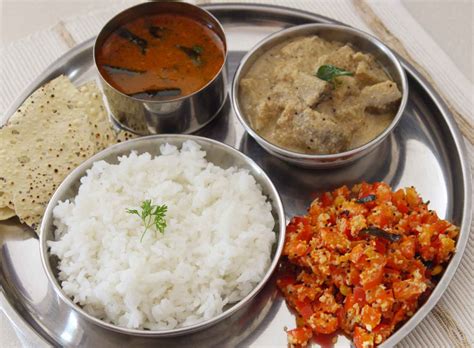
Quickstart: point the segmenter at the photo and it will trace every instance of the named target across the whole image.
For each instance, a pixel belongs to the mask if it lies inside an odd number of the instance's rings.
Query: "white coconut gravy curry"
[[[310,154],[329,154],[343,152],[360,146],[375,138],[387,128],[396,114],[401,98],[401,94],[396,84],[381,67],[372,55],[356,51],[351,46],[338,42],[330,42],[315,36],[295,38],[273,47],[256,60],[240,83],[240,104],[253,129],[263,137],[274,144],[293,151]]]

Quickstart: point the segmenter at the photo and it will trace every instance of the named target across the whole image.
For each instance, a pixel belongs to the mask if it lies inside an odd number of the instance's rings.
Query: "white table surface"
[[[402,0],[407,9],[419,23],[433,38],[471,82],[474,82],[474,0]],[[115,0],[17,0],[0,0],[0,50],[12,43],[37,31],[49,28],[62,19],[69,17],[86,13],[94,9],[105,7],[117,1]],[[4,348],[21,347],[20,341],[16,338],[11,326],[4,316],[0,316],[0,347]]]

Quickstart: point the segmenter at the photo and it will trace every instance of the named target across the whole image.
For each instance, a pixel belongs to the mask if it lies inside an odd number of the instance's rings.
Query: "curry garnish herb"
[[[127,29],[122,27],[117,30],[117,34],[121,37],[131,42],[139,47],[143,55],[145,54],[148,46],[148,41],[138,36]]]
[[[151,25],[148,29],[149,32],[151,36],[158,39],[162,39],[164,34],[166,30],[166,28],[158,26],[155,26]]]
[[[362,197],[361,198],[356,200],[357,203],[367,203],[372,202],[376,200],[376,195],[370,194],[369,195]]]
[[[400,235],[387,232],[379,228],[375,227],[370,227],[362,229],[359,233],[360,234],[364,234],[386,239],[390,241],[391,242],[396,242],[400,240],[402,236]]]
[[[147,71],[143,70],[134,69],[123,67],[110,65],[108,64],[104,64],[103,67],[107,72],[111,74],[118,73],[130,75],[132,76],[137,75],[143,74]]]
[[[184,52],[193,62],[196,66],[200,66],[202,64],[201,55],[203,51],[203,47],[199,45],[194,45],[192,48],[180,45],[177,45],[177,48]]]
[[[163,234],[167,224],[165,219],[165,215],[168,209],[167,205],[153,205],[151,200],[146,200],[141,203],[141,212],[135,209],[126,209],[127,213],[136,215],[140,217],[143,222],[145,228],[141,236],[140,241],[141,242],[145,234],[148,230],[154,226],[156,230]]]
[[[319,67],[316,73],[316,76],[322,80],[332,83],[334,83],[336,77],[341,76],[353,76],[353,72],[348,71],[341,68],[339,68],[333,65],[327,64],[328,65],[323,65]]]
[[[201,54],[203,51],[203,47],[199,45],[195,45],[192,47],[193,51],[194,51],[198,54]]]

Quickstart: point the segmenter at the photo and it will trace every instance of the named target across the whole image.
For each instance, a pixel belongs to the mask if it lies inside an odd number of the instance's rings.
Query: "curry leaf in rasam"
[[[166,223],[165,216],[167,212],[168,207],[165,205],[153,205],[151,200],[146,200],[142,202],[141,207],[141,212],[135,209],[126,209],[127,213],[139,216],[144,224],[144,230],[141,236],[141,242],[145,234],[150,228],[155,227],[156,231],[163,233],[167,225]]]
[[[203,51],[203,47],[199,45],[195,45],[191,47],[181,46],[183,45],[177,45],[176,47],[186,54],[193,62],[196,66],[200,66],[202,63],[201,55]]]
[[[192,50],[196,52],[197,54],[201,54],[203,51],[204,50],[202,46],[198,45],[194,45],[192,48]]]
[[[333,83],[335,78],[339,76],[353,76],[353,72],[348,71],[341,68],[339,68],[333,65],[327,64],[328,65],[324,65],[320,66],[316,73],[316,76],[322,80]]]

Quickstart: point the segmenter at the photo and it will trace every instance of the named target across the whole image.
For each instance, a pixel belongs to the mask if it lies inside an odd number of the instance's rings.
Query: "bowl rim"
[[[271,278],[278,265],[283,249],[286,230],[286,222],[284,209],[280,195],[274,184],[263,169],[252,159],[240,151],[231,146],[213,139],[192,135],[170,134],[160,134],[141,137],[116,144],[99,152],[82,163],[71,172],[67,176],[58,187],[49,201],[41,222],[39,239],[41,263],[46,273],[49,283],[53,288],[56,294],[72,309],[81,315],[87,320],[104,328],[128,335],[148,337],[172,337],[179,336],[202,330],[214,325],[238,311],[253,299],[263,288]],[[235,156],[245,161],[267,184],[271,192],[265,195],[272,206],[272,214],[278,226],[278,235],[273,246],[275,250],[265,275],[249,294],[226,310],[214,317],[191,325],[175,329],[157,330],[149,330],[131,329],[112,324],[91,315],[87,312],[64,293],[59,281],[55,276],[50,263],[48,242],[45,231],[52,222],[52,213],[64,191],[68,189],[70,185],[84,176],[83,172],[91,168],[94,163],[101,160],[106,156],[122,148],[128,148],[131,144],[157,140],[157,146],[166,143],[166,139],[180,140],[181,144],[188,140],[192,140],[199,144],[206,143],[228,150]],[[117,154],[117,157],[129,154],[134,148],[125,150],[123,154]],[[269,199],[270,194],[274,196],[274,200]]]
[[[395,53],[376,37],[361,30],[346,25],[340,24],[310,23],[290,27],[276,32],[264,38],[248,51],[241,60],[232,81],[231,88],[231,103],[234,111],[238,119],[246,131],[259,143],[268,151],[278,154],[277,156],[288,161],[301,160],[319,160],[330,163],[338,161],[340,163],[349,161],[355,156],[371,150],[381,143],[393,130],[400,120],[405,110],[408,99],[409,91],[408,83],[405,71]],[[257,133],[252,127],[240,107],[239,84],[242,78],[243,70],[247,65],[251,57],[254,56],[261,47],[276,40],[290,36],[288,39],[296,37],[298,32],[311,29],[331,29],[345,32],[349,32],[377,46],[387,57],[391,61],[398,72],[401,80],[402,94],[399,107],[395,116],[390,124],[386,127],[384,131],[365,144],[349,150],[332,154],[309,154],[292,151],[272,143]],[[307,32],[302,35],[316,35],[318,32],[310,33]]]
[[[179,102],[187,99],[193,97],[207,88],[221,75],[227,64],[228,54],[228,47],[226,35],[223,27],[219,20],[210,12],[204,8],[187,2],[167,1],[151,1],[138,4],[125,9],[116,14],[105,23],[101,28],[94,41],[93,50],[93,60],[99,79],[115,92],[124,97],[138,102],[150,104],[159,104]],[[169,4],[171,3],[174,6],[180,6],[184,8],[194,8],[201,12],[201,17],[205,15],[215,22],[216,26],[222,33],[222,38],[215,30],[211,29],[210,30],[217,34],[222,40],[224,48],[224,58],[220,68],[212,78],[203,86],[199,89],[189,94],[176,98],[172,98],[160,100],[152,100],[139,98],[131,96],[122,92],[113,86],[111,84],[105,76],[101,73],[96,59],[97,51],[102,45],[98,46],[98,40],[105,36],[104,41],[110,34],[105,35],[105,29],[113,26],[120,16],[121,16],[125,13],[135,11],[143,7],[157,7]],[[140,17],[139,15],[135,19]]]

